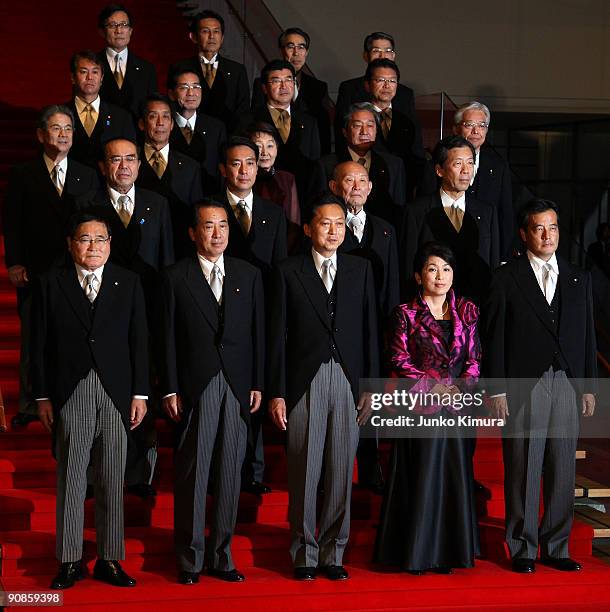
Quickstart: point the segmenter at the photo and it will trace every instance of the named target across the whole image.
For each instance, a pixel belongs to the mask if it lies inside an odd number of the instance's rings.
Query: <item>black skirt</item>
[[[475,556],[479,554],[479,545],[470,439],[444,437],[440,431],[438,437],[403,439],[396,440],[392,450],[389,475],[382,506],[373,559],[375,563],[398,567],[404,570],[424,570],[441,567],[473,567]]]

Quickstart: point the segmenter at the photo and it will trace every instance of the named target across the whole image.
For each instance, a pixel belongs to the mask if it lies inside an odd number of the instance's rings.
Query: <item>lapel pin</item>
[[[266,222],[266,220],[263,219],[262,222],[264,225]]]
[[[143,219],[140,219],[140,224],[144,224],[145,223],[145,219],[141,218]]]
[[[178,165],[181,165],[183,163],[180,161],[178,161]]]
[[[384,230],[384,236],[386,236],[386,238],[389,234],[387,230]]]
[[[231,76],[231,73],[229,72],[226,73],[227,76]]]
[[[481,217],[479,216],[477,216],[477,220],[481,220]]]
[[[574,282],[578,282],[578,278],[574,278]]]
[[[79,182],[80,180],[79,176],[78,178],[77,176],[76,181]]]
[[[240,289],[238,288],[235,289],[236,292],[240,292]]]
[[[493,169],[489,169],[489,173],[492,174],[493,174]]]
[[[149,211],[150,211],[150,207],[147,207],[146,210]]]
[[[140,70],[140,67],[138,66],[135,67],[136,70]]]
[[[119,285],[118,281],[115,281],[114,285],[115,283],[115,286],[117,286]]]
[[[206,135],[206,131],[202,130],[202,134],[205,135]]]

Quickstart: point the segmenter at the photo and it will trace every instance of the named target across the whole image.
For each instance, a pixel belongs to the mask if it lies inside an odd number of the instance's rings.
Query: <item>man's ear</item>
[[[307,223],[306,222],[303,226],[303,230],[305,234],[308,238],[311,238],[311,229],[309,224]]]

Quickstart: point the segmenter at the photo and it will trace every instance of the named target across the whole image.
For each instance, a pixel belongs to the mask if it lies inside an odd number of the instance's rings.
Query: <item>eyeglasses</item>
[[[115,30],[128,29],[131,27],[129,22],[107,22],[104,26],[108,29]]]
[[[300,43],[296,44],[292,43],[288,43],[284,45],[284,48],[292,51],[297,50],[303,52],[301,51],[306,51],[308,47],[305,43]]]
[[[94,238],[87,236],[82,236],[73,240],[77,242],[82,245],[87,245],[95,244],[96,246],[100,246],[104,245],[109,241],[110,237],[94,237]]]
[[[270,79],[269,79],[268,83],[274,86],[277,86],[283,84],[292,84],[296,81],[293,77],[289,77],[281,78],[275,77]]]
[[[398,79],[394,78],[388,78],[379,77],[375,78],[371,78],[371,82],[372,81],[380,85],[395,85],[398,83]]]
[[[374,47],[370,49],[371,54],[372,53],[388,53],[393,54],[395,53],[394,49],[390,47],[385,48],[375,47]]]
[[[124,156],[116,155],[108,157],[107,156],[107,160],[112,164],[118,164],[122,161],[129,163],[135,163],[138,159],[137,155],[133,154],[123,155]]]
[[[62,126],[57,124],[54,124],[47,127],[48,131],[53,134],[58,134],[63,131],[64,133],[68,134],[73,132],[73,126],[71,125],[66,125]]]
[[[176,90],[177,89],[184,92],[185,91],[191,90],[196,91],[201,91],[203,87],[199,84],[194,84],[196,83],[190,84],[184,83],[176,86]]]
[[[473,121],[462,121],[461,124],[464,127],[468,129],[472,129],[475,127],[479,128],[477,129],[485,130],[489,127],[489,123],[482,121],[477,122]]]

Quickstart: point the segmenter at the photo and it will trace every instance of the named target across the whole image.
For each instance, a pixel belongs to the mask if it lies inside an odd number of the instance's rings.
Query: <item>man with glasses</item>
[[[202,169],[207,175],[204,179],[204,196],[219,191],[221,187],[219,168],[219,152],[226,139],[226,130],[224,124],[218,119],[200,111],[203,89],[198,74],[187,70],[174,73],[170,77],[168,94],[174,105],[174,124],[170,137],[170,146],[201,163]]]
[[[249,103],[249,88],[246,70],[243,65],[219,54],[224,39],[225,25],[223,16],[211,10],[205,10],[196,14],[191,21],[189,29],[189,38],[198,48],[197,56],[180,61],[170,66],[168,73],[168,83],[171,79],[171,75],[179,71],[189,70],[199,75],[203,91],[202,111],[219,119],[225,124],[227,131],[231,132],[240,116],[248,111]]]
[[[517,235],[515,214],[513,206],[511,172],[507,162],[492,148],[488,145],[484,147],[490,123],[490,112],[487,106],[477,101],[473,101],[459,107],[456,111],[454,117],[454,133],[463,136],[474,146],[476,153],[474,175],[467,193],[471,196],[496,206],[500,231],[500,256],[503,261],[508,261],[512,256],[513,248],[517,242]]]
[[[5,261],[11,283],[17,289],[18,309],[21,323],[20,383],[19,412],[12,419],[13,427],[24,426],[36,419],[36,407],[30,393],[29,370],[29,343],[31,292],[32,283],[41,274],[47,271],[65,252],[64,228],[74,206],[74,199],[96,190],[99,185],[95,171],[88,167],[68,158],[73,140],[74,115],[68,107],[60,105],[52,105],[44,108],[40,114],[36,134],[42,150],[36,159],[13,168],[10,174],[3,215],[5,244]]]
[[[300,110],[310,114],[317,120],[322,154],[330,153],[331,149],[330,130],[330,116],[327,104],[328,92],[328,87],[326,83],[303,71],[309,53],[310,43],[310,36],[304,30],[295,27],[284,30],[279,36],[278,45],[283,59],[291,63],[295,70],[295,88],[293,96],[293,105]],[[253,109],[265,105],[265,98],[260,77],[256,78],[253,85],[252,104]]]
[[[350,105],[356,102],[371,101],[370,95],[365,86],[365,77],[361,76],[344,81],[340,84],[337,99],[335,119],[335,145],[343,142],[342,131],[342,118]],[[410,119],[414,127],[413,154],[420,158],[424,157],[420,123],[416,115],[413,90],[406,86],[399,83],[393,101],[393,108],[399,110]],[[394,61],[396,57],[395,42],[392,35],[382,32],[374,32],[365,37],[364,44],[363,59],[367,65],[377,59],[388,59]]]
[[[82,562],[84,505],[87,483],[87,468],[91,460],[95,476],[97,558],[93,576],[114,586],[133,587],[136,581],[124,572],[119,561],[125,558],[123,505],[123,483],[129,432],[139,426],[146,412],[148,391],[147,330],[144,298],[138,276],[109,262],[111,233],[103,217],[80,213],[71,220],[67,237],[70,260],[39,278],[35,286],[32,303],[32,384],[40,418],[45,428],[53,434],[53,448],[57,463],[56,553],[60,565],[59,572],[50,585],[51,589],[67,589],[84,577],[86,571]]]
[[[107,78],[103,81],[100,93],[103,99],[130,112],[133,118],[137,120],[140,105],[144,98],[157,90],[156,68],[149,62],[140,58],[127,49],[133,32],[133,22],[132,17],[127,8],[117,4],[110,4],[102,9],[98,17],[98,31],[106,43],[106,47],[99,55]]]

